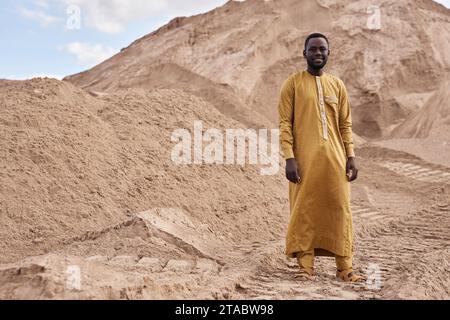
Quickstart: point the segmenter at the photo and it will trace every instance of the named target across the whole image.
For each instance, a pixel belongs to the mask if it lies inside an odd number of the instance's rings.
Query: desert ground
[[[450,299],[450,105],[449,89],[450,10],[429,0],[417,1],[377,1],[383,12],[382,29],[373,31],[366,25],[368,1],[250,1],[230,2],[206,14],[177,19],[131,44],[114,57],[85,72],[60,80],[40,78],[24,81],[0,80],[0,299]],[[354,268],[371,280],[360,284],[343,283],[335,277],[334,258],[317,257],[315,281],[301,281],[296,278],[297,262],[284,256],[284,243],[289,217],[288,184],[280,154],[281,169],[274,175],[260,175],[260,165],[175,164],[171,158],[171,134],[182,127],[192,132],[195,121],[201,120],[205,128],[277,128],[277,99],[283,79],[305,66],[300,49],[314,22],[314,29],[328,33],[333,51],[327,71],[343,79],[350,94],[359,178],[350,185],[355,241]]]

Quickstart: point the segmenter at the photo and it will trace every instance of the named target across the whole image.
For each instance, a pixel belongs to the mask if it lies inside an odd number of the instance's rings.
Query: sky
[[[177,16],[188,16],[209,11],[228,2],[224,0],[18,0],[1,0],[0,5],[0,72],[0,78],[15,79],[25,79],[42,76],[61,78],[90,68],[112,56],[137,39],[155,30]],[[439,0],[439,2],[450,8],[450,0]]]

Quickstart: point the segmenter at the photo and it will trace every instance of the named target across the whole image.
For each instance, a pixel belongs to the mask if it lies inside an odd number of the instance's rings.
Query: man
[[[308,64],[307,70],[292,75],[283,83],[279,105],[280,137],[281,147],[286,160],[286,176],[289,181],[289,193],[291,217],[286,240],[286,256],[297,259],[300,268],[299,277],[303,279],[312,279],[314,275],[314,256],[335,256],[338,278],[350,282],[358,282],[365,279],[352,271],[353,241],[352,219],[350,205],[350,182],[357,178],[358,170],[356,166],[352,134],[351,112],[346,89],[341,80],[323,71],[330,53],[328,39],[323,34],[313,33],[307,37],[303,54]]]

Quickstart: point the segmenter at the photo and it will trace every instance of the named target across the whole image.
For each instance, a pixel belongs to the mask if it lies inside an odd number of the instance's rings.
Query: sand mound
[[[94,83],[82,84],[79,80],[75,81],[84,88],[92,88],[96,91],[106,92],[113,90],[131,88],[155,89],[162,88],[167,88],[180,89],[203,98],[212,104],[225,115],[234,119],[250,127],[270,127],[269,123],[267,119],[252,112],[240,99],[229,85],[216,83],[200,75],[183,68],[178,65],[170,63],[153,66],[139,67],[139,71],[133,69],[139,66],[135,65],[129,70],[133,75],[124,82],[114,77],[110,77],[106,82],[100,83],[96,79]]]
[[[130,214],[154,208],[180,208],[188,215],[207,225],[215,236],[230,241],[281,234],[286,220],[287,200],[281,175],[261,176],[257,166],[175,165],[171,159],[171,133],[177,128],[185,128],[192,131],[194,120],[203,120],[204,128],[239,128],[240,124],[226,118],[210,104],[179,90],[131,90],[113,95],[94,96],[66,82],[46,79],[36,79],[28,81],[7,81],[0,85],[2,164],[0,175],[0,200],[2,223],[0,235],[1,261],[5,262],[57,248],[66,240],[90,230],[98,230],[121,222]]]
[[[246,124],[266,125],[261,119],[268,119],[275,127],[277,123],[277,101],[281,83],[290,74],[305,67],[301,50],[305,36],[315,30],[326,32],[330,36],[332,53],[328,70],[344,80],[350,92],[354,113],[354,126],[356,133],[363,137],[378,138],[389,133],[391,128],[422,107],[427,97],[440,87],[441,80],[450,70],[449,46],[450,30],[450,10],[429,0],[417,1],[382,1],[377,3],[381,19],[381,30],[369,24],[375,11],[368,12],[368,8],[374,5],[373,1],[305,1],[287,0],[269,1],[249,0],[242,2],[230,1],[223,6],[205,14],[187,18],[178,18],[162,28],[136,41],[112,58],[85,72],[65,78],[71,82],[88,89],[113,91],[119,88],[130,88],[136,85],[147,87],[146,80],[151,85],[172,88],[194,88],[194,94],[204,97],[228,116],[231,109],[233,118]],[[246,105],[256,113],[249,117]]]
[[[449,10],[431,1],[381,1],[382,30],[372,30],[367,25],[369,0],[349,1],[248,0],[244,2],[231,1],[210,13],[188,18],[180,18],[135,42],[116,56],[90,70],[61,81],[46,79],[23,81],[0,80],[0,129],[1,139],[0,196],[0,299],[326,299],[448,299],[450,176],[448,133],[448,82],[440,81],[449,69]],[[331,35],[333,51],[330,71],[344,79],[351,93],[358,151],[359,179],[352,184],[352,207],[356,239],[355,270],[372,277],[374,283],[350,286],[335,279],[333,258],[317,261],[317,282],[298,284],[296,261],[284,259],[284,237],[288,219],[287,185],[282,167],[278,175],[262,176],[258,165],[175,165],[171,158],[171,133],[180,128],[192,134],[194,121],[203,120],[203,130],[254,127],[276,127],[276,106],[280,82],[303,63],[299,48],[312,26]],[[407,138],[370,143],[366,140],[393,132],[394,136]]]
[[[428,161],[447,166],[450,166],[450,94],[448,89],[450,85],[450,80],[442,82],[441,87],[430,96],[422,108],[414,112],[402,123],[393,129],[390,139],[375,142],[378,145],[411,153],[423,158]]]
[[[436,135],[442,137],[446,136],[447,140],[450,138],[448,132],[450,132],[450,79],[442,83],[440,87],[429,99],[421,109],[408,117],[403,123],[393,130],[392,135],[393,138],[425,138]],[[446,131],[447,135],[441,135]]]

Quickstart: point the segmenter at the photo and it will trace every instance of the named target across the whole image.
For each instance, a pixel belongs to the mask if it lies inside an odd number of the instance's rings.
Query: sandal
[[[352,269],[348,269],[346,270],[338,270],[336,274],[336,278],[337,277],[343,281],[346,282],[350,282],[354,283],[366,281],[366,278],[363,276],[358,275],[354,273]]]
[[[315,275],[313,269],[305,268],[300,268],[298,272],[295,276],[295,278],[302,280],[313,280]]]

